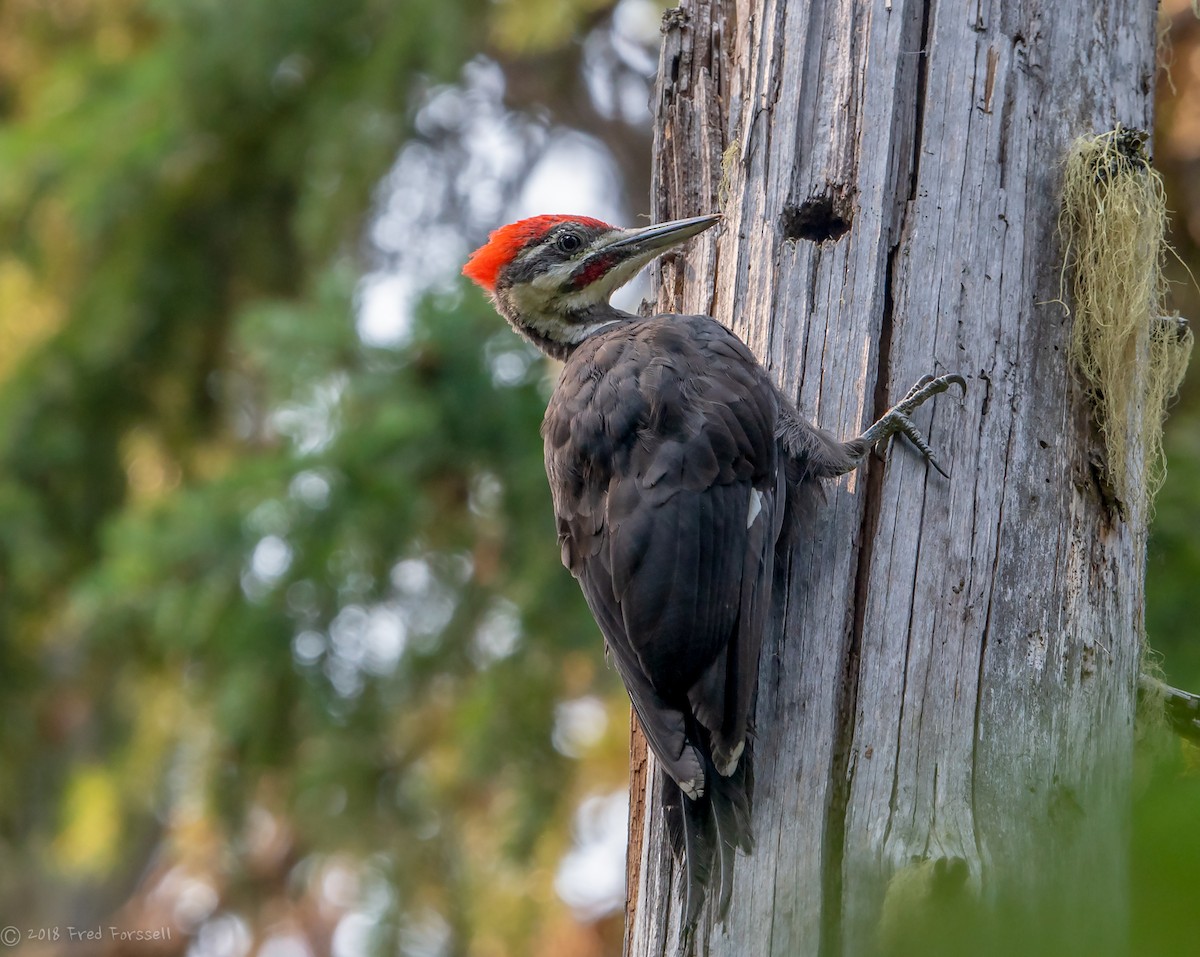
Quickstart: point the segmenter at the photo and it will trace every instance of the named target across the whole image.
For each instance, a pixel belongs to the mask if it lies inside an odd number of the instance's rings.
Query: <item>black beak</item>
[[[564,291],[572,291],[588,287],[602,279],[608,284],[608,291],[632,278],[636,271],[667,249],[683,242],[716,224],[722,218],[718,215],[707,215],[639,228],[615,230],[591,248],[577,267],[564,287]]]
[[[592,252],[601,254],[616,253],[623,260],[646,255],[653,255],[678,244],[708,229],[720,221],[720,215],[706,215],[638,228],[623,230]]]

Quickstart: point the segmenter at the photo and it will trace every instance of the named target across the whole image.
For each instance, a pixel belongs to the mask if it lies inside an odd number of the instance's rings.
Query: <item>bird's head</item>
[[[715,214],[625,230],[585,216],[545,215],[518,221],[493,231],[487,243],[473,253],[462,272],[489,293],[498,310],[516,329],[549,354],[560,358],[598,329],[627,316],[607,304],[613,292],[633,278],[640,269],[664,251],[711,227],[721,218]]]

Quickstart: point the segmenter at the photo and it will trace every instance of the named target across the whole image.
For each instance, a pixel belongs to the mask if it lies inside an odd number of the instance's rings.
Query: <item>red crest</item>
[[[462,270],[463,274],[489,292],[494,290],[500,271],[515,258],[518,253],[530,243],[542,238],[552,227],[564,222],[575,222],[589,228],[612,229],[609,225],[594,218],[570,215],[542,215],[521,220],[501,227],[490,233],[488,242],[473,253]]]

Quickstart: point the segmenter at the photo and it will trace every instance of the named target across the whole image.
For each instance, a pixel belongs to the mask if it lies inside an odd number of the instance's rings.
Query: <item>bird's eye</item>
[[[567,232],[558,237],[556,244],[561,251],[567,254],[577,252],[582,246],[582,241],[578,235]]]

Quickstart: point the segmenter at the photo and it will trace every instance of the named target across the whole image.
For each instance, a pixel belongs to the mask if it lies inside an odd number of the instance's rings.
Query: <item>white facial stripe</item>
[[[567,261],[555,265],[533,279],[531,284],[548,291],[557,290],[569,280],[577,264],[573,261]]]
[[[506,293],[527,327],[533,332],[551,341],[575,345],[611,324],[614,320],[582,325],[566,321],[566,316],[584,314],[594,307],[606,303],[615,290],[629,281],[648,262],[655,258],[659,251],[646,253],[615,265],[605,274],[581,289],[570,289],[572,276],[586,258],[577,256],[569,261],[551,265],[527,282],[510,286]],[[596,251],[612,238],[611,233],[596,238],[588,248],[588,255]]]
[[[573,343],[577,343],[606,328],[617,323],[621,320],[613,319],[610,320],[604,321],[584,326],[578,326],[572,327],[572,331],[578,330],[578,336],[568,340]]]
[[[577,324],[563,323],[555,315],[539,314],[527,314],[529,327],[538,334],[554,341],[575,345],[592,335],[611,325],[618,323],[619,319],[612,319],[590,324]]]

